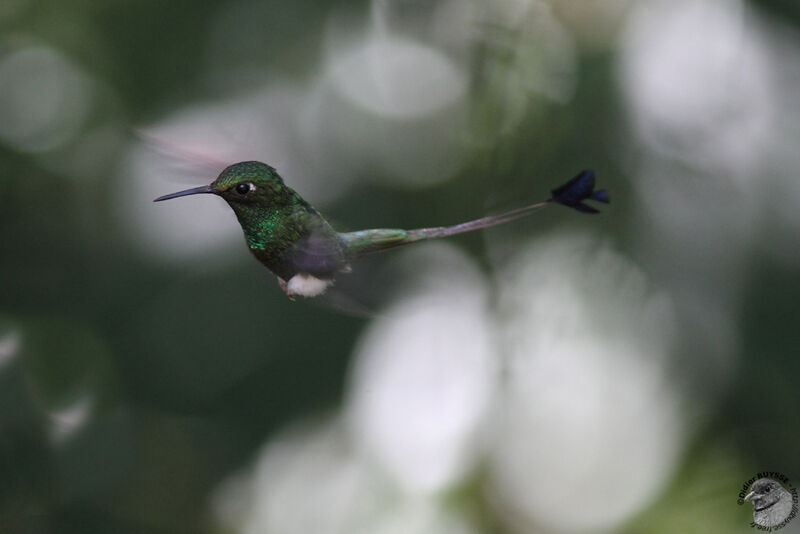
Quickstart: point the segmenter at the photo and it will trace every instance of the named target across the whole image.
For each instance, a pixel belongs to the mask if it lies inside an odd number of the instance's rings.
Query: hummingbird
[[[319,212],[290,187],[286,186],[275,168],[259,161],[246,161],[227,166],[211,184],[157,197],[156,202],[197,194],[213,194],[221,197],[233,210],[242,228],[247,245],[253,255],[276,276],[280,287],[292,301],[296,294],[305,297],[315,297],[325,292],[339,273],[349,272],[353,261],[365,255],[421,241],[446,237],[502,224],[528,215],[553,203],[561,204],[583,213],[599,213],[596,209],[583,202],[588,199],[610,203],[609,194],[604,190],[594,191],[595,179],[593,171],[584,170],[566,183],[551,191],[552,196],[545,201],[497,214],[454,225],[404,230],[381,228],[341,233],[336,231]]]

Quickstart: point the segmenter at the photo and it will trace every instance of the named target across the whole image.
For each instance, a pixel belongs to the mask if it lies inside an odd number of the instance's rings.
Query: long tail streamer
[[[441,238],[500,225],[527,216],[553,203],[561,204],[583,213],[598,213],[598,210],[584,203],[588,199],[606,203],[610,203],[610,197],[607,191],[603,190],[594,191],[595,179],[593,171],[586,169],[566,183],[553,190],[551,198],[545,201],[512,210],[501,214],[489,216],[455,225],[407,230],[399,229],[372,229],[340,234],[348,251],[353,257],[357,257],[423,240]]]

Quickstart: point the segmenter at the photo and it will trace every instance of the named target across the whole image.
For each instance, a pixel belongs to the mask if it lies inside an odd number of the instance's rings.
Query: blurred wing
[[[328,279],[333,278],[336,274],[347,268],[347,264],[344,258],[342,243],[337,235],[327,223],[314,229],[305,236],[296,241],[286,253],[286,257],[296,268],[300,272],[308,273],[320,278]]]
[[[174,177],[180,177],[182,181],[192,182],[203,181],[208,181],[209,177],[217,175],[222,169],[235,162],[226,160],[209,155],[208,151],[186,145],[170,140],[166,137],[148,129],[132,128],[131,132],[154,157],[150,157],[159,168],[160,173]]]
[[[341,287],[337,284],[328,289],[324,294],[312,299],[307,299],[310,304],[334,310],[348,316],[365,319],[370,319],[380,316],[373,305],[368,304],[363,301],[363,295],[353,296],[361,292],[357,289],[349,286]]]

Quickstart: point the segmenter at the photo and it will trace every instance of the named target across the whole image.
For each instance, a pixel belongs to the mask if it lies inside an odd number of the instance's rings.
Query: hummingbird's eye
[[[235,190],[238,194],[243,195],[245,195],[256,188],[254,186],[252,183],[240,183],[235,186]]]

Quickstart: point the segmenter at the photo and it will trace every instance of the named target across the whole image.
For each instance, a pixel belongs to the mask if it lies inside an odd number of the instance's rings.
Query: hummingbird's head
[[[234,210],[256,205],[269,206],[281,202],[287,191],[281,178],[273,167],[257,161],[245,161],[228,166],[210,185],[198,187],[159,197],[154,201],[161,201],[184,196],[203,193],[215,194],[225,199]]]
[[[215,181],[208,186],[217,194],[225,199],[231,206],[256,204],[269,205],[278,202],[284,195],[286,188],[281,178],[273,167],[258,161],[248,161],[234,164],[225,168]]]

